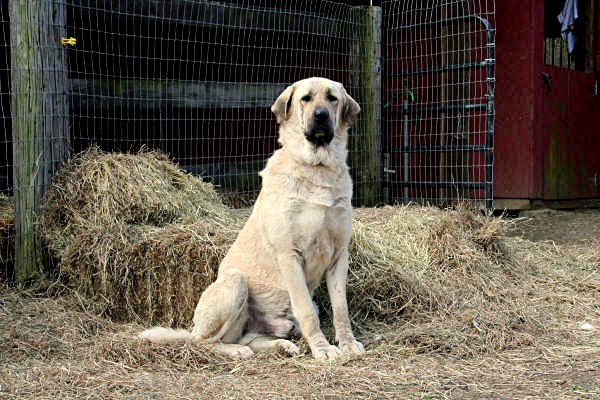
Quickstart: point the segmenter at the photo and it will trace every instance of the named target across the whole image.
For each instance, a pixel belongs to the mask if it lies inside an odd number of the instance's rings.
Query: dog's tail
[[[138,334],[138,337],[144,340],[159,344],[184,344],[190,342],[192,336],[190,331],[183,329],[174,329],[162,327],[154,327],[143,331]]]

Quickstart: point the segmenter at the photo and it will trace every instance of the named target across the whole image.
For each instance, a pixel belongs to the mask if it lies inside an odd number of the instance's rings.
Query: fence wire
[[[1,50],[0,67],[0,211],[6,224],[0,227],[0,248],[5,279],[11,280],[13,253],[39,261],[44,257],[38,245],[31,241],[37,207],[52,175],[69,156],[95,144],[105,151],[137,152],[142,147],[164,151],[185,170],[212,182],[232,206],[250,206],[260,187],[259,170],[278,145],[276,122],[269,109],[284,87],[306,77],[323,76],[343,83],[364,110],[350,132],[349,162],[355,190],[354,205],[420,201],[446,205],[460,197],[491,202],[491,138],[493,122],[493,29],[481,24],[484,19],[494,26],[494,0],[385,1],[380,8],[358,7],[340,2],[299,0],[282,4],[259,0],[175,0],[158,2],[149,0],[0,0]]]
[[[78,152],[93,143],[107,150],[134,151],[142,145],[159,149],[173,157],[182,167],[193,174],[209,178],[235,204],[250,204],[259,189],[258,171],[263,167],[264,161],[277,147],[277,127],[269,108],[279,93],[290,83],[311,76],[324,76],[349,85],[350,51],[357,28],[349,6],[330,2],[295,1],[277,8],[265,1],[210,2],[178,0],[167,2],[133,1],[79,1],[69,3],[68,24],[69,35],[77,38],[77,45],[69,49],[69,70],[72,86],[73,151]]]
[[[279,4],[258,0],[224,1],[176,0],[161,2],[146,0],[127,1],[113,0],[1,0],[0,5],[2,29],[1,50],[5,55],[0,64],[2,106],[0,148],[4,162],[0,166],[0,190],[9,206],[13,197],[27,197],[27,207],[12,211],[24,229],[33,228],[37,206],[50,177],[68,156],[95,145],[106,151],[136,152],[141,148],[158,149],[167,154],[185,170],[212,182],[231,205],[250,206],[260,187],[258,172],[277,146],[277,127],[269,107],[287,85],[309,76],[323,76],[343,83],[366,110],[373,101],[356,92],[363,86],[360,77],[364,65],[355,55],[363,49],[364,34],[368,21],[356,7],[331,1],[314,2],[305,0]],[[360,141],[354,140],[351,150],[352,173],[358,186],[379,183],[377,173],[365,174]],[[8,232],[4,242],[23,250],[32,243]],[[371,172],[381,164],[371,153],[368,159]],[[12,249],[2,253],[8,265],[12,259]],[[29,257],[38,260],[44,256],[35,249]],[[5,278],[10,279],[10,267],[4,267]],[[363,202],[359,189],[354,202]],[[350,135],[359,135],[360,125]]]
[[[495,4],[493,0],[441,0],[431,1],[412,0],[408,1],[387,1],[382,4],[384,19],[384,110],[385,126],[384,155],[385,159],[384,174],[387,202],[406,202],[414,201],[445,206],[460,200],[471,200],[481,206],[492,207],[493,126],[494,116],[494,68]]]

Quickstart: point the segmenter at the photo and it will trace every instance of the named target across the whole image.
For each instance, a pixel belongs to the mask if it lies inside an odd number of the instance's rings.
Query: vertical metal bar
[[[388,35],[384,31],[384,18],[386,15],[385,3],[380,5],[381,11],[380,40],[381,40],[380,47],[381,62],[380,63],[380,82],[381,86],[380,93],[380,143],[380,149],[381,165],[379,178],[380,180],[380,198],[384,206],[391,203],[391,188],[388,184],[388,179],[387,172],[390,167],[390,154],[388,153],[387,136],[387,124],[388,120],[385,116],[385,109],[384,92],[388,82],[384,81],[386,65],[385,61],[388,56],[387,39]]]
[[[392,199],[391,198],[391,187],[389,183],[388,174],[389,169],[390,171],[390,153],[386,152],[382,153],[383,160],[382,183],[381,188],[382,186],[382,200],[383,204],[390,204]]]
[[[486,152],[486,161],[485,184],[485,205],[487,210],[491,211],[493,207],[493,155],[494,129],[493,125],[494,121],[494,100],[490,99],[488,102],[488,106],[486,114],[486,146],[488,149]]]
[[[494,101],[495,79],[495,36],[491,24],[485,24],[487,32],[486,38],[487,40],[488,58],[486,68],[487,96],[486,119],[486,134],[485,145],[487,149],[486,153],[485,190],[485,205],[488,212],[491,212],[493,205],[493,183],[494,141],[494,123],[495,105]]]
[[[409,202],[409,190],[408,186],[409,178],[409,139],[408,124],[409,120],[408,113],[408,108],[409,100],[405,96],[403,104],[403,142],[404,150],[403,161],[404,165],[403,172],[403,203],[406,204]]]

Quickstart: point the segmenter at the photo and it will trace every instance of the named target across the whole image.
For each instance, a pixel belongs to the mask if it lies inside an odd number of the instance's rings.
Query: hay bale
[[[474,289],[468,286],[470,279],[482,273],[491,278],[495,268],[501,270],[503,275],[514,266],[508,253],[503,251],[497,238],[501,227],[499,220],[489,220],[463,208],[444,210],[433,207],[406,206],[402,207],[386,207],[381,211],[387,215],[376,217],[377,210],[357,210],[353,226],[353,236],[351,244],[351,258],[352,272],[348,286],[353,293],[352,301],[355,308],[364,311],[364,318],[387,322],[398,318],[400,310],[413,310],[420,313],[456,307]],[[461,293],[453,293],[450,289],[455,286]],[[486,279],[486,284],[494,283]]]
[[[1,193],[0,194],[0,280],[10,280],[14,271],[13,261],[14,259],[14,248],[15,226],[15,207],[13,199]]]
[[[214,280],[219,261],[234,238],[238,225],[238,218],[223,204],[211,185],[181,171],[163,155],[157,152],[143,151],[137,154],[105,153],[96,148],[91,148],[70,160],[53,179],[43,202],[40,217],[41,230],[53,255],[57,258],[60,273],[103,313],[114,319],[181,326],[189,324],[197,298],[203,289]]]
[[[215,278],[218,264],[233,241],[245,218],[225,207],[210,185],[184,173],[159,153],[109,154],[92,149],[72,159],[55,178],[44,201],[41,226],[50,248],[59,260],[60,270],[85,298],[95,303],[101,312],[117,320],[188,327],[199,295]],[[462,207],[451,210],[416,206],[355,209],[348,290],[349,305],[354,324],[362,334],[387,331],[386,340],[429,351],[442,351],[461,355],[513,347],[531,342],[538,326],[527,313],[525,288],[520,287],[520,280],[528,269],[515,262],[502,232],[502,220],[487,218]],[[329,313],[329,299],[322,287],[315,296],[325,312]],[[330,318],[324,318],[324,329],[331,331]]]
[[[502,235],[502,220],[487,218],[465,208],[442,210],[434,207],[402,206],[355,210],[351,248],[351,262],[348,286],[349,305],[355,325],[363,332],[392,328],[395,332],[388,339],[412,346],[443,349],[462,354],[509,347],[532,340],[531,333],[518,328],[532,321],[522,312],[527,297],[519,283],[523,267],[516,262]],[[316,294],[320,303],[328,303],[325,289]],[[399,330],[398,325],[404,325],[408,321],[419,326]]]
[[[95,227],[81,233],[76,243],[67,246],[60,261],[60,270],[95,307],[97,311],[119,321],[134,321],[146,324],[165,324],[175,326],[189,326],[197,300],[204,289],[215,280],[218,265],[236,234],[214,229],[205,221],[187,224],[173,224],[162,227],[116,224],[107,229],[103,227]]]
[[[71,159],[52,180],[51,186],[45,196],[40,217],[43,232],[51,246],[51,250],[59,254],[68,245],[71,238],[83,228],[105,226],[121,223],[136,225],[162,226],[202,218],[207,218],[216,224],[227,225],[231,223],[230,212],[223,204],[211,185],[183,172],[165,156],[155,151],[142,151],[138,154],[104,153],[96,147],[92,147]]]

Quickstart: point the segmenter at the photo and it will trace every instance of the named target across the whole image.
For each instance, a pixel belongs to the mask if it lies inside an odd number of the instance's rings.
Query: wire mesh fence
[[[460,199],[473,201],[488,208],[492,208],[492,188],[495,63],[494,47],[495,25],[493,0],[446,0],[430,1],[412,0],[408,1],[389,1],[382,4],[384,19],[384,122],[385,137],[384,144],[384,178],[386,200],[390,202],[403,202],[416,201],[445,206]]]
[[[167,2],[129,1],[82,1],[70,2],[68,17],[69,36],[77,38],[77,45],[69,49],[69,72],[72,88],[73,151],[79,151],[94,143],[107,150],[134,151],[142,145],[159,149],[171,156],[188,172],[209,178],[233,203],[250,204],[259,187],[258,173],[267,157],[277,148],[277,128],[269,107],[286,85],[303,78],[318,75],[349,84],[352,66],[350,52],[354,41],[361,41],[354,33],[362,29],[350,6],[329,2],[298,1],[276,8],[264,1],[213,2],[180,0]]]
[[[43,258],[34,227],[36,208],[53,173],[68,156],[95,144],[105,151],[137,152],[141,147],[162,150],[187,171],[212,182],[230,205],[250,206],[260,187],[258,172],[277,145],[277,127],[269,108],[280,92],[292,82],[311,76],[323,76],[343,83],[364,110],[350,132],[349,160],[355,188],[354,205],[372,205],[417,200],[446,204],[459,197],[487,200],[491,183],[489,147],[493,124],[493,42],[493,29],[481,25],[483,20],[493,23],[493,1],[386,1],[379,7],[354,6],[340,2],[299,0],[282,4],[259,0],[176,0],[159,2],[147,0],[1,0],[0,89],[2,104],[0,131],[0,206],[5,203],[14,220],[10,229],[0,231],[5,278],[12,278],[13,246],[17,259],[25,257],[37,266]]]
[[[365,7],[358,8],[330,1],[296,1],[277,6],[265,1],[228,1],[174,0],[169,2],[104,0],[19,0],[1,2],[3,34],[2,50],[7,61],[2,67],[2,147],[4,163],[0,166],[3,194],[17,198],[17,225],[34,221],[37,204],[55,169],[67,156],[95,145],[106,151],[136,152],[142,147],[162,150],[187,171],[211,181],[229,203],[242,206],[250,204],[260,188],[258,173],[267,157],[277,148],[277,128],[269,106],[289,83],[311,76],[323,76],[342,82],[365,110],[374,109],[372,92],[361,90],[367,85],[362,68],[371,68],[364,49],[372,48],[373,37],[369,35],[370,15]],[[355,203],[377,203],[380,191],[359,189],[377,187],[379,158],[368,147],[380,143],[377,133],[370,133],[370,140],[351,140],[350,158],[356,187]],[[16,236],[17,253],[27,253],[35,262],[43,256],[32,251],[40,246]],[[354,138],[372,126],[359,121],[351,134]],[[26,195],[27,206],[19,208],[20,199]]]

